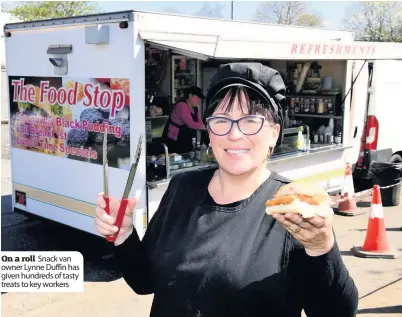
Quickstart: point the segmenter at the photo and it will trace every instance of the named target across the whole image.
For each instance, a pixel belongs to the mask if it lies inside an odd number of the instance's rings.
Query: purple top
[[[172,112],[171,117],[172,121],[178,125],[185,125],[190,128],[195,129],[203,129],[204,125],[201,116],[201,111],[198,111],[198,122],[194,122],[191,114],[194,113],[186,103],[182,101],[182,102],[177,103]],[[168,137],[174,140],[177,140],[179,129],[171,124],[168,128]]]

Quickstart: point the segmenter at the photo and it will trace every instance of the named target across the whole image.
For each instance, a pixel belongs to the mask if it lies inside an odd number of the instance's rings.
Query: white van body
[[[69,79],[89,81],[95,78],[121,78],[129,80],[130,102],[129,106],[130,122],[129,161],[109,170],[109,191],[112,196],[121,198],[128,175],[128,164],[133,162],[139,134],[146,134],[145,117],[145,45],[170,49],[174,53],[196,58],[201,62],[207,60],[267,59],[279,68],[286,66],[286,60],[319,60],[333,77],[335,84],[342,88],[342,96],[346,96],[343,105],[343,116],[336,119],[342,121],[342,144],[318,152],[313,148],[309,151],[293,155],[274,158],[268,163],[268,167],[291,179],[318,182],[329,192],[342,190],[346,163],[356,164],[360,153],[360,141],[364,131],[369,72],[367,59],[375,60],[374,75],[374,92],[370,101],[369,113],[375,114],[380,122],[378,148],[390,148],[393,154],[402,150],[400,144],[389,141],[392,135],[402,141],[402,129],[398,129],[397,120],[401,118],[402,107],[394,104],[399,102],[396,97],[402,90],[397,88],[401,62],[390,61],[386,59],[399,59],[402,55],[402,46],[398,44],[354,42],[352,32],[238,22],[152,13],[127,11],[86,16],[5,25],[7,74],[9,78],[58,78],[64,82]],[[10,152],[12,173],[13,207],[96,235],[94,219],[97,194],[103,190],[103,172],[102,165],[64,158],[12,147]],[[169,183],[169,178],[161,182],[146,182],[146,155],[143,150],[130,196],[141,193],[134,221],[140,237],[144,234],[148,223],[157,209]],[[66,53],[68,64],[68,75],[56,75],[58,70],[49,60],[59,45],[68,45],[71,49]],[[15,193],[26,195],[26,200],[22,204]],[[393,83],[391,88],[382,84],[388,80]],[[394,119],[392,125],[383,123]],[[382,108],[389,107],[388,115]],[[358,79],[352,86],[352,77]],[[32,44],[27,52],[27,42]],[[390,71],[383,71],[386,64]],[[209,76],[210,72],[206,71],[204,75]],[[383,99],[388,101],[382,106]]]

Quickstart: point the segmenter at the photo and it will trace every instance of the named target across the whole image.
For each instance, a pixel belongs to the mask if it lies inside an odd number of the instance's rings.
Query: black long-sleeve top
[[[135,230],[131,236],[119,246],[113,247],[116,261],[126,282],[138,294],[155,294],[150,315],[156,317],[236,317],[240,316],[299,317],[303,308],[308,317],[348,317],[357,315],[358,292],[342,260],[337,243],[329,253],[315,257],[308,256],[300,243],[289,234],[280,223],[265,213],[265,201],[273,197],[278,188],[289,181],[275,172],[247,199],[228,205],[217,205],[208,193],[207,187],[213,175],[213,170],[179,174],[172,179],[157,211],[151,221],[141,242]]]

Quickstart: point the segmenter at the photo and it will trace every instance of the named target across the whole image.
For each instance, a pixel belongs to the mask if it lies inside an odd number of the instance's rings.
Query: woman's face
[[[274,125],[265,118],[264,124],[259,132],[253,135],[245,135],[239,130],[238,125],[234,123],[231,130],[227,135],[219,136],[210,131],[209,132],[210,141],[214,156],[221,169],[232,175],[244,175],[260,167],[265,161],[269,154],[270,148],[275,146],[280,130],[279,124]],[[239,103],[236,97],[235,103],[229,112],[225,113],[226,105],[228,98],[225,98],[216,109],[212,116],[220,116],[235,120],[245,117],[249,114],[247,109],[241,109],[240,105],[246,102]],[[239,98],[245,98],[244,93],[242,93]]]
[[[190,93],[189,98],[189,103],[194,107],[198,107],[200,104],[201,100],[202,99],[195,95],[191,95]]]

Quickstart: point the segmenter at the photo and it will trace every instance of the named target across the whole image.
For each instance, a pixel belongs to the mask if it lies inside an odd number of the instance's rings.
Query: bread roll
[[[271,215],[274,213],[296,213],[300,214],[305,218],[309,218],[318,215],[327,218],[333,216],[333,209],[330,207],[331,199],[327,192],[320,186],[316,184],[300,183],[290,183],[280,188],[274,196],[274,198],[266,202],[266,214]]]

